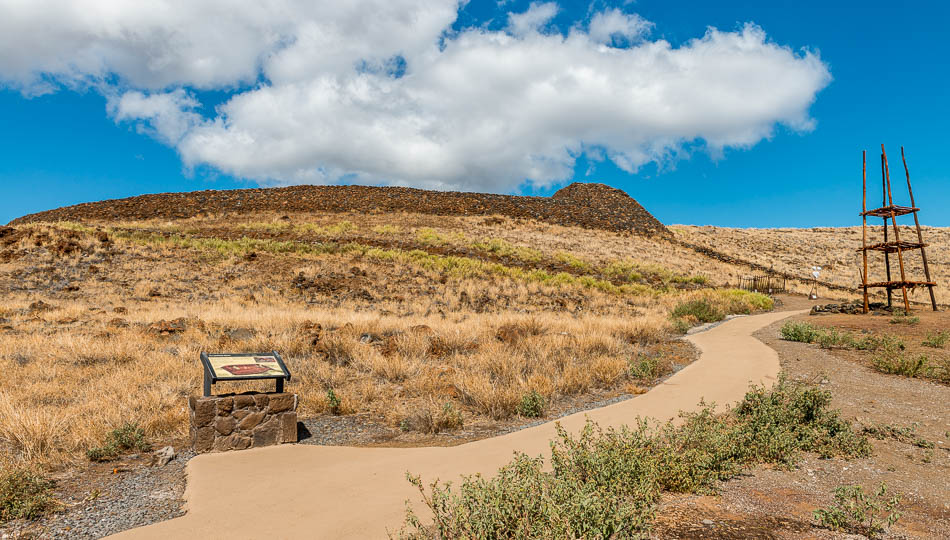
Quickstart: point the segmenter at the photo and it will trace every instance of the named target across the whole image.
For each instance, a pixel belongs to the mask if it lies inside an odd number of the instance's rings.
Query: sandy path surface
[[[554,421],[501,436],[452,447],[408,448],[366,448],[287,445],[236,452],[199,455],[187,465],[188,481],[185,494],[187,514],[183,517],[124,532],[112,537],[125,539],[216,538],[239,539],[274,538],[385,538],[388,531],[398,531],[404,517],[406,499],[419,502],[418,492],[405,480],[406,471],[421,475],[426,485],[434,479],[455,480],[461,474],[490,474],[509,461],[516,450],[534,456],[548,454],[549,441],[556,436]],[[700,399],[728,405],[741,399],[751,383],[773,384],[781,368],[776,352],[750,335],[757,330],[802,311],[783,311],[732,319],[707,331],[686,338],[700,348],[701,358],[643,395],[613,405],[560,418],[556,420],[570,432],[580,431],[587,417],[605,427],[631,423],[637,417],[651,417],[663,421],[675,417],[680,410],[695,410]]]

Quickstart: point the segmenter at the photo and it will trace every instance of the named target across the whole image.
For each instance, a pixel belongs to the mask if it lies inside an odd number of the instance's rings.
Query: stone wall
[[[194,449],[197,453],[234,450],[297,442],[297,395],[290,393],[245,393],[205,397],[189,397],[191,436]]]

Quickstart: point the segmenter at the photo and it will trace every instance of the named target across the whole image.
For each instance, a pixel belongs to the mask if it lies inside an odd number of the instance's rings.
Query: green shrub
[[[814,516],[819,525],[837,531],[844,531],[857,534],[862,534],[871,539],[884,532],[900,519],[901,514],[898,510],[902,495],[888,496],[886,484],[882,482],[876,492],[866,493],[862,486],[840,486],[835,489],[835,502],[832,506],[815,510]]]
[[[877,334],[871,334],[860,340],[855,341],[855,349],[872,351],[883,350],[904,350],[905,346],[901,338],[887,334],[875,335]]]
[[[151,445],[146,441],[144,430],[138,427],[137,423],[127,423],[122,426],[110,432],[103,446],[90,448],[86,453],[88,458],[92,461],[107,461],[117,458],[122,452],[133,451],[147,451],[151,449]]]
[[[840,330],[834,327],[828,328],[819,327],[807,322],[789,322],[784,324],[781,330],[781,335],[784,340],[808,343],[816,343],[822,348],[842,348],[873,351],[882,350],[902,350],[906,347],[900,338],[887,334],[871,334],[859,339],[852,333]]]
[[[876,370],[884,373],[900,375],[908,377],[915,377],[925,372],[928,360],[926,355],[921,355],[913,356],[907,355],[898,349],[893,347],[885,347],[871,358],[872,364]]]
[[[705,299],[698,299],[678,304],[673,310],[672,315],[675,319],[690,316],[703,323],[715,322],[724,319],[725,315]]]
[[[329,388],[326,394],[327,406],[331,413],[335,415],[340,414],[341,410],[342,401],[336,394],[332,388]]]
[[[24,468],[19,468],[0,474],[0,523],[16,519],[34,519],[53,510],[58,506],[52,494],[53,483],[32,471]]]
[[[786,322],[781,329],[781,335],[784,340],[807,343],[811,343],[815,341],[819,333],[819,329],[807,322]]]
[[[522,398],[517,408],[517,412],[522,416],[530,418],[537,418],[542,417],[546,406],[546,401],[544,397],[533,389],[532,391],[522,396]]]
[[[907,427],[899,427],[888,424],[872,425],[863,427],[862,432],[863,433],[879,440],[883,440],[889,438],[901,442],[914,445],[926,449],[932,449],[936,446],[933,442],[922,438],[917,435],[917,430],[918,424],[914,423]]]
[[[900,324],[915,325],[919,323],[920,321],[919,317],[915,316],[911,316],[908,312],[896,312],[892,317],[889,322],[892,324]]]
[[[826,349],[837,348],[841,348],[852,349],[857,347],[857,341],[851,333],[843,332],[834,327],[831,327],[819,332],[816,339],[816,343],[822,348]]]
[[[929,332],[926,339],[922,343],[922,345],[933,348],[943,349],[950,338],[950,331],[940,331],[938,332]]]
[[[944,383],[950,383],[950,358],[942,357],[935,357],[928,360],[926,371],[926,376],[937,380]]]
[[[661,370],[658,358],[644,354],[639,354],[636,359],[631,359],[629,372],[631,377],[638,379],[649,380],[655,379],[660,375]]]
[[[856,432],[850,423],[842,419],[838,411],[830,408],[831,394],[816,387],[788,382],[783,376],[771,391],[760,387],[753,387],[733,412],[738,419],[737,430],[737,442],[755,461],[792,465],[801,451],[815,452],[826,458],[835,456],[862,457],[870,455],[870,446],[866,437]]]
[[[419,478],[408,475],[409,481],[419,489],[425,503],[433,512],[432,524],[426,525],[408,508],[405,528],[399,534],[400,538],[427,540],[433,538],[539,538],[552,540],[566,538],[639,538],[646,532],[653,517],[655,494],[645,479],[635,483],[615,482],[610,486],[587,481],[568,469],[562,475],[544,472],[542,459],[517,454],[511,463],[501,468],[496,476],[488,480],[479,475],[464,477],[458,488],[453,490],[451,484],[431,484],[429,497]]]
[[[690,329],[693,325],[688,320],[681,318],[676,318],[672,320],[673,330],[679,334],[686,334]]]
[[[603,430],[589,422],[576,438],[558,426],[558,437],[551,445],[551,471],[545,471],[542,459],[519,454],[492,479],[477,476],[465,477],[459,487],[432,482],[427,493],[417,476],[408,478],[420,491],[433,520],[425,524],[409,507],[400,538],[642,538],[648,531],[661,491],[700,493],[714,491],[718,481],[737,475],[743,468],[758,463],[774,463],[791,466],[800,452],[813,451],[825,456],[869,456],[869,442],[829,407],[831,395],[816,388],[788,383],[783,377],[772,390],[753,386],[738,407],[727,414],[716,414],[712,406],[703,406],[699,412],[681,414],[681,422],[652,426],[639,418],[634,426]]]

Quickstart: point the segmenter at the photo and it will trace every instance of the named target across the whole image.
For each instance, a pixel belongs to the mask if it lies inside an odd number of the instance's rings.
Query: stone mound
[[[586,184],[574,183],[558,191],[551,197],[518,196],[465,192],[447,192],[398,187],[342,186],[299,186],[154,194],[82,204],[27,215],[10,222],[14,224],[44,221],[105,221],[151,219],[184,219],[202,215],[227,213],[246,214],[261,212],[349,212],[372,213],[407,212],[453,216],[482,215],[504,215],[512,218],[531,219],[563,226],[573,226],[619,232],[631,232],[646,235],[669,235],[667,229],[638,203],[623,191],[601,184]]]

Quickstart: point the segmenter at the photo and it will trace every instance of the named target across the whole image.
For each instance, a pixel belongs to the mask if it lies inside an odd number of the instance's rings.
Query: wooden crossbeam
[[[920,210],[919,208],[896,205],[890,205],[865,211],[858,215],[886,218],[890,218],[892,214],[897,217],[917,212]]]
[[[899,281],[868,283],[867,288],[886,288],[893,289],[906,287],[907,289],[918,287],[933,287],[937,285],[935,282],[921,281]]]
[[[877,251],[893,253],[899,250],[897,249],[903,250],[920,249],[927,246],[929,244],[915,242],[903,241],[900,242],[892,241],[891,242],[871,244],[861,248],[856,249],[856,251]]]

